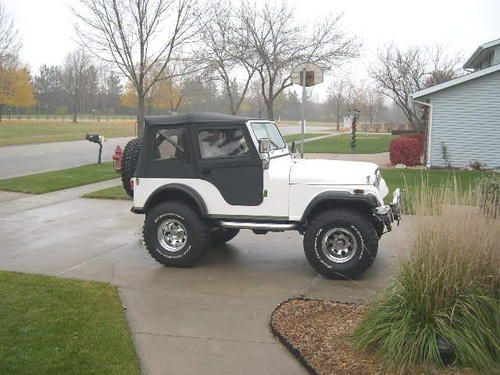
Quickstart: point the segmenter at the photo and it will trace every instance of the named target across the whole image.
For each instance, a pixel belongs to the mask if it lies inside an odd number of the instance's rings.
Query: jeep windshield
[[[262,139],[269,139],[271,143],[273,150],[282,149],[286,149],[286,144],[279,130],[276,125],[272,122],[252,122],[251,125],[254,133],[258,141]]]

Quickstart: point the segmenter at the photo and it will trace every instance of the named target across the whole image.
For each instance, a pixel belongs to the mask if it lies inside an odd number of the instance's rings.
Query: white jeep
[[[295,230],[304,235],[303,244],[306,258],[317,271],[328,278],[354,278],[360,276],[372,263],[377,253],[379,240],[383,233],[391,230],[393,222],[400,219],[400,192],[396,188],[392,204],[383,205],[388,189],[376,164],[359,162],[295,159],[274,122],[212,113],[201,113],[176,116],[151,116],[146,118],[144,135],[135,173],[130,181],[133,191],[133,212],[145,214],[143,236],[146,248],[155,260],[167,266],[192,266],[211,244],[227,242],[236,236],[240,229],[249,229],[258,235],[273,231]]]

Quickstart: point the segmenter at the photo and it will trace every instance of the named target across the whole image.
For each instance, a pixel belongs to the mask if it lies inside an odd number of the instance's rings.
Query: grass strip
[[[0,190],[34,194],[41,194],[93,183],[112,179],[118,177],[112,166],[112,162],[107,162],[100,165],[96,164],[86,165],[78,167],[49,172],[18,177],[0,180]]]
[[[116,288],[108,284],[36,275],[7,272],[0,272],[0,340],[0,374],[110,374],[124,375],[141,373],[130,332]]]
[[[105,199],[118,200],[131,200],[131,197],[128,196],[121,185],[118,186],[116,186],[96,191],[83,195],[84,198]]]

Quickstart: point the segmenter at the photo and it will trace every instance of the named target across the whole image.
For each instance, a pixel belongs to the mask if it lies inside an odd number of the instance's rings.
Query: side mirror
[[[271,150],[271,142],[268,138],[264,138],[260,140],[259,141],[259,152],[262,154],[268,154]]]
[[[291,147],[291,153],[294,154],[296,153],[296,145],[295,141],[293,141]]]

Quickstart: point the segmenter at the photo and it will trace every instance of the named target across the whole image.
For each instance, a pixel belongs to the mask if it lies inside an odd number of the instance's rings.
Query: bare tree
[[[332,106],[336,121],[337,131],[340,130],[340,123],[343,118],[346,111],[347,98],[347,94],[351,85],[351,83],[346,79],[335,79],[330,85],[328,89],[328,98]]]
[[[430,47],[411,47],[406,49],[402,49],[393,44],[391,44],[380,50],[378,54],[378,64],[376,68],[372,70],[371,75],[377,83],[380,91],[386,96],[392,99],[397,106],[403,111],[411,127],[416,130],[422,129],[422,115],[420,109],[412,104],[411,98],[411,94],[426,87],[431,84],[441,82],[445,79],[456,77],[456,71],[455,66],[449,66],[455,60],[446,58],[442,47],[435,47],[437,52],[430,54]]]
[[[7,11],[3,3],[0,1],[0,65],[10,63],[14,63],[17,59],[18,51],[21,45],[19,38],[18,32],[15,26],[13,19]]]
[[[211,22],[207,23],[202,31],[202,46],[199,56],[200,61],[206,65],[206,72],[208,77],[221,83],[228,100],[229,110],[230,114],[237,114],[244,100],[255,72],[256,68],[249,50],[243,48],[245,43],[242,44],[238,37],[235,22],[234,8],[230,1],[224,0],[213,4],[214,11]]]
[[[145,97],[158,80],[165,79],[165,72],[168,66],[173,60],[178,59],[182,48],[192,42],[200,28],[201,11],[197,0],[78,0],[82,6],[72,10],[77,19],[76,27],[81,43],[103,60],[114,63],[118,68],[130,81],[137,91],[138,105],[138,134],[142,135],[145,110]],[[150,80],[145,78],[153,76]],[[154,68],[155,74],[151,74]]]
[[[344,59],[355,56],[359,47],[353,38],[347,36],[341,29],[339,22],[342,16],[326,17],[324,21],[315,22],[312,28],[305,24],[300,24],[296,19],[294,10],[283,0],[278,3],[267,3],[258,10],[254,4],[244,0],[237,13],[239,38],[240,44],[246,51],[251,51],[250,56],[254,57],[254,61],[246,61],[249,65],[254,67],[260,79],[261,91],[266,107],[268,118],[272,119],[274,115],[273,105],[276,98],[281,94],[283,90],[292,85],[291,78],[292,69],[298,64],[308,62],[318,64],[326,70],[339,63]]]
[[[91,57],[81,49],[79,49],[67,55],[62,70],[62,87],[70,102],[71,109],[73,116],[73,122],[77,122],[77,118],[81,105],[86,86],[88,86],[89,75],[91,68]]]
[[[430,64],[430,70],[424,86],[428,87],[445,82],[456,77],[459,73],[459,67],[463,57],[461,54],[451,55],[447,55],[445,48],[443,45],[438,44],[427,48],[428,57]]]
[[[380,108],[383,106],[384,100],[382,93],[376,88],[368,85],[363,85],[361,88],[361,110],[364,117],[367,121],[367,127],[365,130],[366,132],[368,128],[372,128]]]

